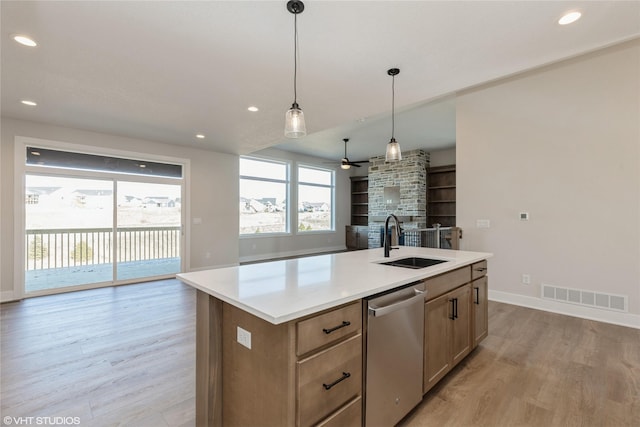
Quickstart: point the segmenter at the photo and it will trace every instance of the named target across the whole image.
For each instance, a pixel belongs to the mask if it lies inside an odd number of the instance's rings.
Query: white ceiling
[[[299,43],[298,102],[305,113],[308,136],[297,141],[283,138],[284,114],[293,101],[293,15],[286,10],[285,1],[121,1],[85,1],[51,2],[1,1],[2,114],[6,116],[175,144],[193,145],[222,152],[244,154],[273,145],[289,150],[338,160],[343,154],[342,138],[349,137],[349,159],[358,160],[383,153],[391,132],[391,79],[385,71],[393,66],[402,69],[396,80],[396,137],[404,150],[421,147],[430,151],[455,145],[455,96],[456,91],[640,36],[640,1],[305,1],[305,11],[298,17]],[[556,21],[566,10],[582,10],[583,18],[570,26],[559,26]],[[26,48],[11,40],[12,33],[28,34],[40,44],[34,48]],[[33,99],[38,107],[23,106],[20,99]],[[256,114],[246,111],[251,104],[261,108]],[[196,132],[206,134],[204,141],[195,138]]]

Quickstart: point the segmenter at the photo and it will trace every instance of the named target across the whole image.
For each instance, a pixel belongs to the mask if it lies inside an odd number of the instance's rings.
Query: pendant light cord
[[[395,113],[395,75],[392,75],[392,134],[391,136],[393,140],[394,136],[394,131],[395,125],[394,121]]]
[[[294,13],[294,103],[297,108],[297,60],[298,42],[297,19],[297,13]]]

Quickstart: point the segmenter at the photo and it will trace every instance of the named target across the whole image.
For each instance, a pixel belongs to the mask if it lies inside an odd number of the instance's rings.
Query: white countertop
[[[399,250],[392,250],[390,258],[383,258],[383,248],[338,253],[207,270],[178,274],[178,278],[185,283],[274,324],[279,324],[420,280],[430,277],[489,258],[492,254],[488,253],[409,247],[401,246]],[[382,265],[378,263],[412,256],[448,260],[431,267],[416,269]]]

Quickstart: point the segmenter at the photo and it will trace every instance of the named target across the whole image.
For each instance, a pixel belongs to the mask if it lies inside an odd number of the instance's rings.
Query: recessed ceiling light
[[[37,106],[37,103],[33,101],[27,100],[21,100],[21,103],[28,106]]]
[[[16,42],[29,47],[33,47],[37,46],[37,43],[32,39],[26,36],[17,34],[13,34],[12,37]]]
[[[204,139],[205,137],[205,135],[203,134],[196,134],[196,138],[200,139]]]
[[[31,151],[31,154],[35,156],[40,156],[41,154],[40,152],[36,151]]]
[[[248,106],[248,111],[252,112],[256,112],[259,111],[259,108],[255,106],[250,106],[249,108]]]
[[[144,164],[139,164],[139,167],[142,168],[146,168],[146,165]]]
[[[581,13],[577,11],[572,11],[574,12],[569,12],[564,15],[559,19],[558,24],[563,25],[567,25],[572,23],[576,21],[581,18]]]

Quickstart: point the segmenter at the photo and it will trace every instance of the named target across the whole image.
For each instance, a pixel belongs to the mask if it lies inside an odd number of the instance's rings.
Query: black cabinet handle
[[[457,319],[458,317],[458,298],[454,298],[454,306],[455,310],[454,319]]]
[[[475,268],[474,270],[479,272],[483,272],[487,270],[487,268],[479,267],[480,268]]]
[[[326,334],[330,334],[330,333],[339,329],[350,325],[351,323],[348,321],[343,321],[341,324],[332,328],[323,328],[323,332]]]
[[[451,302],[451,316],[449,317],[451,320],[455,320],[456,318],[456,312],[455,308],[456,304],[456,299],[454,298],[452,299],[450,299],[449,302]]]
[[[478,305],[480,304],[479,299],[479,287],[474,287],[474,289],[476,293],[476,297],[475,304]]]
[[[347,372],[343,372],[342,377],[329,384],[324,384],[323,382],[323,387],[327,390],[331,389],[332,387],[351,376],[351,374]]]

